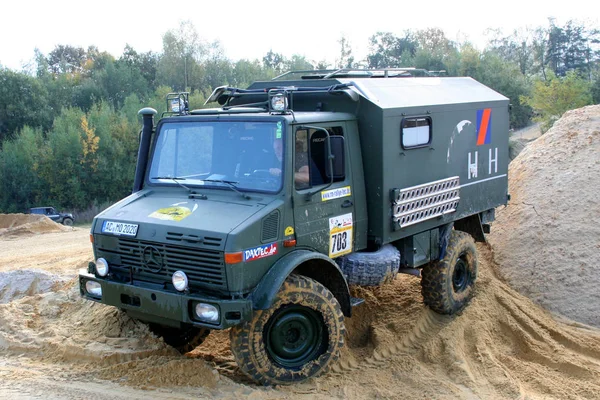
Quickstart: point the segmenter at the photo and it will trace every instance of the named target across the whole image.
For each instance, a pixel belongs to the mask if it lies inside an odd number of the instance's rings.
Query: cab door
[[[352,252],[354,248],[354,198],[351,185],[350,162],[348,148],[345,142],[346,123],[337,123],[302,126],[296,126],[294,130],[295,146],[293,165],[294,175],[293,201],[296,239],[298,248],[309,248],[333,258]],[[328,141],[331,146],[331,152],[336,155],[332,162],[333,170],[331,170],[328,161]]]

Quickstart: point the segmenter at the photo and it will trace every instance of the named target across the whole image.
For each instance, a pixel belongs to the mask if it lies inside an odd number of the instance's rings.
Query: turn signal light
[[[225,253],[225,263],[228,264],[234,264],[239,263],[243,261],[243,252],[238,252],[234,253]]]
[[[93,245],[94,241],[93,234],[90,234],[90,243],[92,243]]]
[[[283,243],[284,247],[295,247],[297,243],[296,239],[287,239],[289,240],[284,240]]]

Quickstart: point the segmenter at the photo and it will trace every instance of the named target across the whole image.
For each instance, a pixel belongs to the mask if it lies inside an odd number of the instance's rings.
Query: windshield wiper
[[[160,177],[153,177],[149,179],[155,179],[172,180],[180,186],[192,193],[192,190],[178,181],[182,180],[186,180],[186,178],[178,177],[162,176],[158,176]]]
[[[236,188],[235,184],[239,183],[236,181],[221,180],[215,179],[200,179],[204,182],[211,182],[222,183],[226,184],[233,190],[237,193],[238,193],[244,198],[249,200],[251,197],[245,193],[244,193],[240,191]]]

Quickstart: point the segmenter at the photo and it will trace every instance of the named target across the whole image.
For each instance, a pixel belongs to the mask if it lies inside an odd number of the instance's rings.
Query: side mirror
[[[332,162],[332,167],[333,171],[330,171],[329,162],[325,161],[326,171],[326,176],[328,180],[333,176],[333,180],[340,179],[344,179],[345,175],[345,164],[344,141],[344,136],[330,136],[329,141],[331,148],[325,152],[327,158],[327,154],[331,153],[333,157]]]

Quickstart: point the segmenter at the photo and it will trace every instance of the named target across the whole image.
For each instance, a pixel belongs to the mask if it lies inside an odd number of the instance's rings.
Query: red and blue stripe
[[[491,141],[491,108],[477,110],[477,124],[478,128],[477,141],[477,146],[485,144],[489,144]]]

